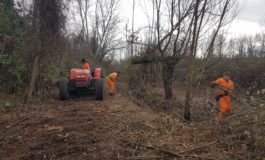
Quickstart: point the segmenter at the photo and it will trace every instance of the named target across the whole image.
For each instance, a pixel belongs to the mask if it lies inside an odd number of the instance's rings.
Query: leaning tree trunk
[[[187,76],[186,87],[185,104],[184,114],[184,118],[189,121],[191,120],[191,114],[190,110],[191,106],[191,88],[193,80],[193,65],[194,65],[193,63],[194,59],[192,58],[190,58],[190,62],[191,61],[189,65]],[[191,55],[192,57],[194,56],[192,55]]]
[[[174,62],[172,62],[168,60],[166,62],[165,60],[162,64],[163,80],[164,89],[165,93],[165,99],[171,99],[173,94],[172,93],[172,88],[173,76],[174,70],[176,63]]]
[[[37,53],[34,57],[32,67],[32,69],[30,81],[28,88],[26,97],[25,101],[26,103],[30,101],[32,98],[33,91],[35,86],[35,82],[38,75],[39,69],[39,56]]]
[[[194,62],[196,54],[197,48],[197,41],[198,41],[197,37],[199,33],[197,31],[198,15],[198,10],[200,2],[199,0],[196,0],[196,5],[194,9],[194,19],[193,34],[191,48],[191,50],[189,58],[189,64],[188,71],[186,79],[186,90],[185,101],[184,118],[189,121],[191,120],[191,114],[190,110],[191,106],[191,90],[193,82],[193,78]]]

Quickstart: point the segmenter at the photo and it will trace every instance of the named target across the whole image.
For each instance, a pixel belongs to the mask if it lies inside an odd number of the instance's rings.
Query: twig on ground
[[[217,143],[217,141],[212,142],[201,146],[200,146],[189,149],[182,151],[176,153],[178,154],[183,154],[184,153],[193,151],[199,149],[212,145]]]
[[[8,129],[18,125],[21,123],[22,123],[30,118],[25,118],[21,120],[16,123],[9,126],[6,126],[6,129]]]
[[[208,157],[204,156],[192,155],[183,155],[186,157],[192,157],[201,159],[206,160],[216,160],[216,158]]]
[[[135,147],[134,151],[133,156],[135,156],[139,146],[140,140],[140,138],[138,138],[138,141]]]
[[[163,155],[161,156],[144,156],[130,157],[126,159],[131,160],[146,160],[153,159],[151,160],[155,159],[159,159],[164,158],[169,156],[167,155]]]
[[[233,128],[239,127],[246,126],[258,123],[259,122],[265,122],[265,119],[260,120],[251,122],[243,123],[236,125],[230,126]],[[265,123],[261,124],[261,125],[265,125],[263,124]]]
[[[176,152],[161,148],[155,147],[153,146],[140,143],[133,142],[124,138],[120,138],[122,137],[118,138],[122,141],[123,141],[132,145],[138,145],[145,148],[150,149],[167,154],[171,156],[178,157],[182,157],[186,155],[181,155],[184,153],[193,151],[199,149],[212,145],[217,143],[217,141],[212,142],[204,145],[189,149],[182,151]]]

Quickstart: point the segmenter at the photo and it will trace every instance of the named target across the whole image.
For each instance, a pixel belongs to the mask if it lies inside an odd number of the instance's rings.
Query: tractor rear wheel
[[[58,82],[59,84],[59,90],[60,100],[67,100],[71,98],[70,93],[69,95],[68,88],[69,80],[67,79],[63,79]]]
[[[96,79],[96,84],[95,82],[96,87],[95,92],[95,96],[96,100],[103,100],[104,85],[104,83],[103,79]]]

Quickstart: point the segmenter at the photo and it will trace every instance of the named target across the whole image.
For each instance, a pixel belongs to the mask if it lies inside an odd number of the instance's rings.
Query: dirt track
[[[6,160],[13,159],[115,159],[130,156],[129,152],[123,150],[119,142],[113,135],[120,134],[122,130],[127,130],[126,127],[136,128],[141,127],[139,123],[146,123],[146,127],[152,128],[151,122],[158,118],[152,110],[147,109],[143,109],[121,96],[118,95],[114,97],[108,97],[104,102],[97,102],[85,97],[65,102],[55,101],[49,103],[45,105],[39,105],[27,106],[27,109],[22,109],[18,107],[16,111],[11,111],[7,113],[1,113],[0,119],[1,135],[0,154],[2,159]],[[137,125],[135,126],[128,126],[130,125]]]
[[[178,118],[167,113],[155,111],[143,104],[135,104],[135,100],[119,95],[112,97],[108,97],[102,102],[94,101],[90,98],[84,97],[64,102],[58,101],[52,101],[43,105],[33,105],[24,107],[20,106],[10,111],[4,113],[0,113],[0,160],[15,160],[19,159],[23,160],[56,159],[69,160],[126,159],[174,159],[160,151],[149,149],[140,146],[140,144],[146,144],[159,147],[176,153],[183,152],[177,159],[245,159],[247,155],[238,154],[238,156],[229,153],[237,153],[236,147],[228,153],[229,145],[220,143],[211,145],[204,147],[198,147],[215,142],[217,133],[213,130],[205,130],[197,129],[197,125],[193,124],[185,123]],[[137,142],[136,146],[123,141],[124,138],[131,141]],[[230,142],[231,140],[228,136],[226,141]],[[193,150],[196,147],[200,149]]]

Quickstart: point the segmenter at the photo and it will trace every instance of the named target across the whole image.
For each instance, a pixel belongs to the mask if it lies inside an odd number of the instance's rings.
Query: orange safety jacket
[[[215,81],[214,82],[214,83],[227,89],[227,91],[226,91],[222,89],[217,89],[216,93],[216,97],[215,97],[216,99],[219,103],[220,107],[220,111],[224,113],[226,113],[230,112],[231,108],[231,101],[229,95],[229,94],[233,88],[234,86],[233,82],[231,80],[227,81],[223,78],[220,78]]]
[[[227,81],[223,78],[220,78],[215,81],[214,82],[214,83],[227,89],[229,93],[230,91],[231,93],[232,88],[233,90],[234,85],[232,81],[231,80]],[[222,90],[223,89],[219,89],[216,91],[216,95],[226,95],[226,91]]]
[[[116,84],[116,80],[118,75],[116,72],[112,72],[114,73],[109,74],[106,78],[109,90],[109,93],[113,93],[117,88]]]

